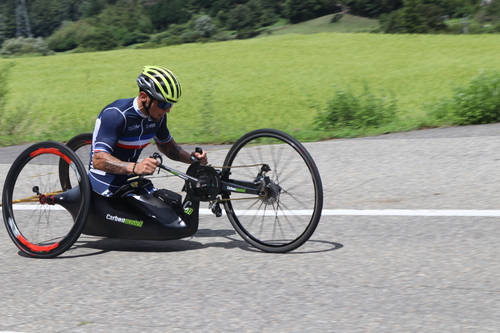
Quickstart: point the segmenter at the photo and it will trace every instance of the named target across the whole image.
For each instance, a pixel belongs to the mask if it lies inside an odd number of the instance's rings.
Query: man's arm
[[[128,162],[122,161],[108,153],[104,152],[98,152],[93,154],[92,162],[95,169],[101,170],[111,174],[119,174],[123,175],[134,174],[152,174],[157,166],[158,162],[154,159],[150,158],[147,158],[140,162],[136,163],[132,162]]]
[[[157,143],[158,149],[169,158],[176,161],[180,161],[186,163],[191,164],[192,162],[190,158],[192,155],[199,159],[202,164],[207,164],[208,162],[205,150],[202,154],[196,153],[190,153],[185,150],[177,143],[172,138],[169,142],[165,143]]]

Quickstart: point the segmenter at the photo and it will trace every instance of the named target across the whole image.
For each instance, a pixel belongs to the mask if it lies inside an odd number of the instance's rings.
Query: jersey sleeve
[[[116,146],[121,133],[126,125],[126,121],[124,115],[115,108],[109,108],[104,110],[98,118],[97,118],[94,130],[94,153],[99,152],[104,152],[112,154]]]
[[[154,138],[154,141],[158,143],[168,143],[171,139],[172,141],[172,137],[167,127],[166,122],[166,117],[164,116],[161,121],[159,127],[159,128]]]

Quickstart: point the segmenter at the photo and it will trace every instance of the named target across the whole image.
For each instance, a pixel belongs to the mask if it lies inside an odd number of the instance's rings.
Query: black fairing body
[[[116,198],[106,198],[92,191],[92,197],[88,219],[82,233],[88,235],[125,239],[156,240],[167,240],[178,239],[191,236],[197,231],[199,220],[199,201],[191,199],[187,195],[182,203],[182,207],[174,208],[153,194],[141,194],[134,197]],[[71,211],[77,208],[76,201],[79,196],[74,193],[80,193],[73,189],[62,193],[56,198],[56,202]]]

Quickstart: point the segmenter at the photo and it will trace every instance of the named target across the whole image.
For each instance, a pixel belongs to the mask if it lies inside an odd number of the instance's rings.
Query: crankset
[[[191,164],[186,173],[188,175],[195,178],[199,179],[199,182],[195,183],[190,181],[186,181],[185,186],[185,190],[192,198],[197,199],[201,201],[211,201],[215,199],[219,195],[221,191],[221,183],[220,174],[212,167],[200,164],[199,162],[194,162],[196,163]]]

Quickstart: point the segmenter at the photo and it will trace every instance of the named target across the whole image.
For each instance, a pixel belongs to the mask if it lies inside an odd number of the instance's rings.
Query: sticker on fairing
[[[142,221],[129,219],[121,217],[115,215],[107,214],[106,217],[107,220],[118,222],[125,224],[134,226],[138,227],[142,227],[144,222]]]

